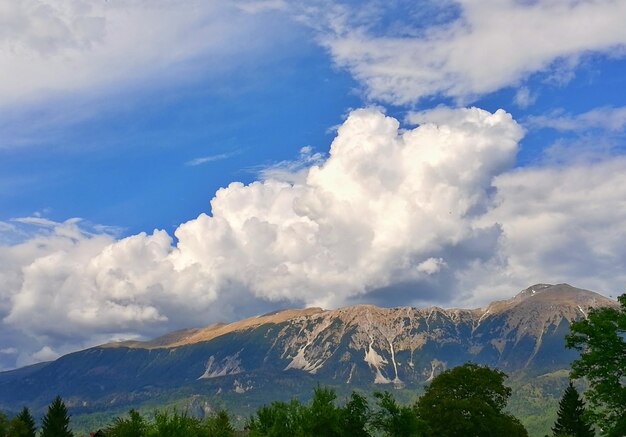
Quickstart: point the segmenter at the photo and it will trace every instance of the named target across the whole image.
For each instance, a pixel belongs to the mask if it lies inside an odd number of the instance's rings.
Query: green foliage
[[[216,414],[205,419],[203,423],[203,427],[206,436],[211,437],[231,437],[235,435],[235,430],[231,423],[227,412],[223,410],[219,410]]]
[[[340,412],[340,419],[342,434],[340,435],[347,437],[370,437],[371,435],[368,429],[368,424],[370,413],[370,408],[365,397],[353,391],[349,400]]]
[[[149,430],[149,426],[145,419],[135,410],[131,409],[128,414],[129,418],[116,418],[113,423],[105,432],[106,435],[112,437],[143,437],[147,436]]]
[[[0,436],[3,436],[7,434],[9,429],[9,421],[6,416],[5,414],[0,411]]]
[[[19,414],[10,420],[0,411],[0,436],[15,437],[36,437],[36,430],[34,421],[28,409],[24,408]]]
[[[296,400],[293,400],[289,403],[277,401],[272,403],[268,406],[264,406],[260,407],[255,416],[251,417],[246,426],[250,437],[262,437],[301,436],[303,435],[302,425],[305,407]]]
[[[609,307],[594,309],[590,311],[587,318],[572,323],[570,327],[570,333],[566,338],[566,345],[581,352],[580,357],[572,363],[572,378],[586,378],[591,386],[585,393],[591,412],[590,416],[593,422],[601,428],[606,436],[613,437],[626,435],[626,375],[626,294],[619,296],[620,308]]]
[[[417,401],[416,408],[418,415],[426,420],[428,427],[426,435],[441,437],[462,435],[467,436],[495,437],[505,435],[509,437],[528,436],[527,432],[517,419],[503,411],[511,394],[511,389],[504,385],[504,380],[506,376],[503,372],[474,364],[469,363],[446,371],[435,377],[423,396]]]
[[[336,394],[334,390],[317,386],[314,391],[313,398],[307,406],[293,399],[290,403],[280,402],[274,402],[267,406],[263,406],[258,409],[255,415],[248,420],[246,427],[250,437],[280,437],[285,436],[308,437],[369,437],[368,424],[369,406],[366,398],[356,393],[352,393],[350,399],[344,407],[339,407],[335,404]]]
[[[149,434],[150,437],[200,437],[202,431],[201,426],[201,421],[196,418],[188,416],[187,414],[175,412],[171,413],[163,412],[156,412],[153,426]]]
[[[184,413],[159,411],[155,412],[154,419],[151,423],[134,410],[130,410],[127,418],[116,418],[112,424],[105,430],[105,435],[109,437],[232,437],[235,433],[227,414],[223,410],[203,420],[191,417]]]
[[[570,435],[574,437],[594,437],[595,433],[592,428],[587,422],[585,418],[585,413],[584,402],[580,397],[578,392],[571,382],[565,390],[562,398],[559,404],[559,409],[556,422],[552,430],[555,437],[566,435]]]
[[[302,425],[304,435],[324,437],[340,437],[342,433],[340,421],[341,411],[334,403],[336,399],[335,391],[331,389],[318,386],[315,388],[312,400],[307,408],[303,409],[304,415]]]
[[[379,409],[372,415],[372,427],[376,430],[382,432],[385,437],[418,437],[424,434],[424,424],[410,407],[399,405],[389,392],[376,392],[375,395],[378,401],[378,405]]]
[[[51,403],[48,408],[46,415],[42,418],[42,428],[41,437],[73,437],[73,434],[69,426],[70,420],[66,406],[60,396],[57,396]]]
[[[36,426],[35,421],[27,407],[24,407],[17,416],[15,416],[11,422],[11,429],[9,433],[10,437],[35,437],[37,430]]]

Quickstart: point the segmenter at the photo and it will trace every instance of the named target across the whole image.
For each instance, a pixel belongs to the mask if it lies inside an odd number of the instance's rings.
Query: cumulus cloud
[[[18,356],[2,354],[3,360],[24,364],[111,339],[147,337],[172,329],[250,315],[277,306],[319,305],[329,307],[358,302],[468,304],[481,304],[537,282],[567,282],[606,292],[614,291],[626,278],[622,270],[626,257],[622,243],[626,236],[626,158],[581,166],[512,169],[523,130],[505,111],[488,112],[477,108],[453,109],[442,107],[409,115],[417,127],[401,129],[399,121],[374,108],[355,110],[339,128],[326,159],[316,158],[307,168],[294,167],[298,178],[265,178],[247,185],[235,182],[217,191],[211,202],[211,214],[203,214],[179,226],[172,236],[163,230],[120,238],[84,229],[84,224],[76,219],[58,223],[39,218],[9,221],[10,226],[34,226],[37,230],[19,243],[0,246],[0,315],[4,327],[0,334],[2,348],[20,347]],[[314,156],[312,149],[304,149],[304,156]]]
[[[397,104],[410,104],[426,96],[441,95],[464,101],[520,82],[533,73],[545,72],[549,80],[562,82],[571,78],[573,69],[587,53],[624,53],[614,50],[626,45],[626,3],[610,0],[585,1],[559,0],[518,1],[514,0],[459,0],[436,3],[426,2],[417,6],[406,1],[380,2],[322,2],[319,8],[308,7],[303,15],[310,24],[320,30],[320,39],[339,66],[346,68],[364,85],[369,98]],[[406,20],[390,19],[386,11],[395,6]],[[522,102],[529,100],[520,96]]]
[[[95,334],[117,336],[125,332],[154,333],[154,329],[209,323],[221,315],[242,315],[241,301],[250,301],[258,312],[257,302],[334,306],[367,292],[399,283],[417,283],[444,270],[448,260],[442,255],[454,247],[470,244],[482,231],[473,226],[473,219],[488,207],[492,178],[512,164],[522,130],[510,115],[500,110],[493,114],[474,108],[448,111],[445,125],[427,122],[412,130],[400,130],[398,121],[373,108],[354,111],[340,128],[324,162],[309,149],[301,151],[311,165],[298,183],[268,178],[246,186],[236,182],[218,191],[211,202],[212,215],[204,214],[180,226],[174,233],[176,241],[164,231],[137,234],[120,240],[82,230],[78,221],[56,223],[37,218],[18,221],[42,227],[42,233],[21,243],[0,248],[0,271],[2,290],[0,304],[4,324],[35,336],[83,342]],[[43,345],[58,350],[58,344],[48,343]]]
[[[209,57],[212,70],[224,68],[226,64],[235,65],[270,39],[271,32],[260,31],[272,17],[260,14],[265,10],[279,8],[279,2],[210,2],[195,0],[182,3],[165,0],[144,1],[140,0],[125,1],[47,0],[0,0],[0,102],[6,105],[25,99],[38,98],[45,95],[108,85],[130,84],[146,77],[165,76],[168,68],[177,67],[178,77],[193,74],[189,61],[193,60],[196,66],[206,66],[204,61]]]
[[[497,176],[493,183],[497,190],[495,205],[481,220],[486,224],[496,222],[501,225],[503,233],[499,241],[498,253],[503,257],[501,262],[489,261],[459,274],[481,297],[498,296],[512,286],[518,289],[535,282],[566,282],[615,296],[623,292],[626,276],[623,266],[626,261],[626,248],[623,244],[626,238],[626,157],[622,156],[591,164],[584,164],[555,167],[533,167],[520,169]]]

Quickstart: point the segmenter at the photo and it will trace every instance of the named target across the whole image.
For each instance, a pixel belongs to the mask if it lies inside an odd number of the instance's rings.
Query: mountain
[[[617,303],[596,293],[566,285],[537,284],[506,300],[498,301],[477,309],[416,308],[412,307],[384,308],[368,305],[359,305],[333,310],[316,308],[284,310],[227,324],[217,324],[202,328],[180,330],[147,342],[133,341],[107,344],[67,355],[55,361],[0,374],[0,409],[17,410],[24,404],[40,410],[57,394],[62,395],[77,414],[151,403],[155,404],[184,400],[205,410],[218,405],[235,406],[246,414],[261,402],[300,395],[318,382],[347,390],[358,388],[367,390],[378,389],[418,390],[434,376],[445,369],[470,361],[497,367],[512,375],[522,375],[536,379],[568,367],[577,354],[564,348],[564,337],[571,321],[584,317],[590,309]]]

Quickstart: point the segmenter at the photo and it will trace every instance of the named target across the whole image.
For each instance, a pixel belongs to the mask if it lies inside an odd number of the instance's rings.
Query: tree
[[[426,435],[441,437],[464,436],[497,437],[506,435],[508,437],[524,437],[528,435],[521,423],[513,416],[503,411],[511,394],[511,389],[504,385],[505,374],[501,371],[470,363],[462,365],[446,371],[434,378],[422,397],[417,401],[416,408],[418,415],[426,421],[428,428]]]
[[[204,420],[203,429],[205,430],[205,434],[209,437],[231,437],[235,435],[235,430],[230,421],[230,419],[226,411],[220,410],[215,414],[209,417]]]
[[[12,437],[36,437],[37,428],[36,427],[35,421],[27,407],[24,407],[17,416],[15,416],[11,422],[11,430],[8,434]]]
[[[3,436],[7,434],[9,429],[9,421],[6,416],[1,410],[0,412],[0,436]]]
[[[424,427],[423,422],[419,419],[414,410],[409,407],[399,405],[389,392],[377,392],[373,394],[377,398],[379,409],[373,415],[371,421],[373,428],[383,433],[384,437],[418,437],[423,435]]]
[[[350,399],[340,411],[341,435],[344,437],[371,437],[371,435],[367,428],[370,414],[370,408],[367,399],[363,396],[355,392],[352,392]]]
[[[336,395],[335,391],[331,389],[318,386],[314,390],[313,397],[307,408],[303,410],[304,414],[304,419],[302,423],[303,434],[308,436],[327,437],[340,437],[340,409],[335,405]]]
[[[202,434],[202,430],[201,421],[194,417],[179,413],[176,411],[170,414],[165,411],[155,411],[154,423],[150,430],[148,435],[151,437],[200,437]]]
[[[569,435],[575,437],[592,437],[596,435],[593,429],[587,422],[585,418],[585,403],[580,397],[578,392],[571,381],[565,390],[559,404],[559,410],[557,414],[557,419],[552,430],[554,436]]]
[[[135,410],[131,409],[128,414],[128,418],[117,417],[114,421],[112,425],[108,427],[105,433],[107,436],[114,437],[145,437],[148,433],[149,429],[149,425],[143,417]]]
[[[293,400],[289,403],[278,401],[273,402],[268,406],[266,405],[259,408],[254,416],[250,418],[245,427],[248,432],[249,437],[271,437],[294,436],[303,436],[302,423],[306,408],[298,400]]]
[[[42,428],[41,437],[74,437],[69,427],[70,420],[66,406],[60,396],[57,396],[48,407],[47,413],[42,420]]]
[[[598,425],[606,436],[613,437],[626,435],[626,375],[626,293],[618,298],[620,307],[612,307],[596,308],[589,311],[587,318],[571,323],[570,332],[566,337],[566,346],[580,351],[580,357],[572,363],[571,377],[576,378],[586,378],[590,385],[589,389],[585,392],[585,396],[589,403],[591,421]]]

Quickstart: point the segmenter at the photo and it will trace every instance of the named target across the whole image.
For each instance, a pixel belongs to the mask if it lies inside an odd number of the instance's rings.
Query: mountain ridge
[[[302,396],[318,383],[344,390],[360,389],[369,392],[386,387],[415,393],[443,370],[471,361],[499,368],[530,387],[548,387],[547,400],[559,394],[554,378],[537,378],[541,375],[561,375],[578,353],[565,348],[564,338],[572,321],[585,317],[590,309],[618,303],[597,293],[563,284],[536,284],[509,298],[472,309],[399,307],[388,308],[371,305],[355,305],[332,310],[317,308],[282,310],[230,323],[176,331],[146,342],[125,342],[102,345],[69,354],[51,362],[0,374],[0,408],[7,411],[25,405],[40,411],[59,393],[75,413],[106,411],[151,403],[193,400],[194,405],[227,406],[244,417],[266,401]]]
[[[456,307],[446,308],[438,306],[418,307],[411,306],[381,307],[370,304],[357,304],[330,310],[317,307],[283,309],[229,323],[221,322],[198,328],[187,328],[174,331],[150,340],[128,340],[103,344],[99,346],[113,348],[118,347],[141,348],[148,349],[176,347],[206,341],[235,331],[239,331],[269,323],[281,323],[302,317],[313,316],[321,314],[346,313],[363,310],[373,310],[377,309],[390,311],[417,310],[432,312],[439,311],[449,315],[463,313],[475,314],[479,320],[490,313],[499,312],[523,302],[528,298],[540,296],[545,297],[549,296],[549,300],[555,303],[559,299],[564,299],[563,294],[577,294],[587,295],[585,305],[592,306],[599,302],[605,305],[610,305],[612,301],[605,297],[589,290],[579,289],[565,283],[556,285],[546,284],[536,284],[521,291],[511,298],[492,302],[482,307],[466,309]],[[587,316],[581,308],[581,315]],[[546,296],[545,291],[551,292]]]

